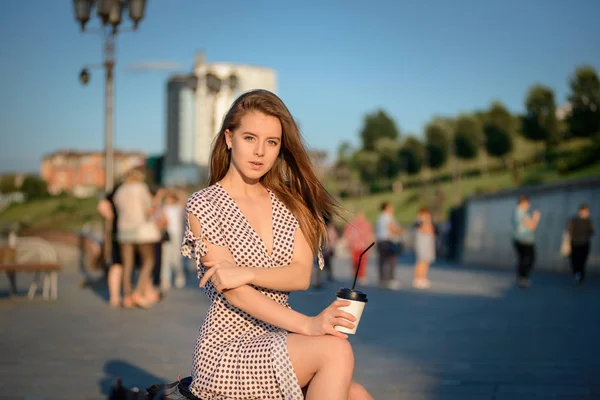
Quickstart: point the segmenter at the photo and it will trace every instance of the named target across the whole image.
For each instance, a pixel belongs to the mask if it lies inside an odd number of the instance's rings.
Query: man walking
[[[585,269],[590,248],[590,237],[594,234],[594,229],[591,221],[589,217],[590,212],[587,204],[581,204],[578,211],[578,215],[570,220],[568,227],[568,229],[571,239],[571,252],[570,257],[572,270],[576,284],[582,284],[585,278]]]
[[[400,282],[395,279],[395,275],[396,259],[398,255],[398,248],[393,241],[394,237],[403,233],[403,230],[396,222],[393,215],[394,208],[390,202],[386,201],[381,204],[381,212],[376,223],[376,227],[375,231],[377,244],[378,255],[379,277],[380,286],[392,290],[398,290],[400,287]]]

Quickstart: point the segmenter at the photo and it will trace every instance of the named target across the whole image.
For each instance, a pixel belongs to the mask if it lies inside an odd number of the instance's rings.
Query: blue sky
[[[138,32],[118,35],[117,47],[115,140],[117,148],[159,154],[165,149],[165,83],[171,71],[132,72],[127,66],[156,61],[177,63],[180,71],[191,72],[196,50],[203,50],[208,62],[221,61],[268,66],[277,70],[279,94],[299,121],[308,145],[334,153],[342,139],[356,144],[364,113],[383,107],[396,121],[402,133],[420,134],[424,125],[433,115],[451,115],[487,107],[492,100],[501,100],[513,111],[522,111],[526,89],[537,81],[554,88],[559,103],[565,102],[569,77],[578,65],[588,64],[600,69],[600,0],[529,0],[477,1],[473,0],[321,1],[286,2],[250,1],[150,0]],[[80,34],[70,0],[1,0],[0,5],[0,136],[0,172],[19,170],[38,171],[42,155],[60,149],[100,150],[103,146],[103,71],[92,70],[92,83],[82,88],[77,75],[83,65],[101,62],[101,41],[97,36]],[[97,16],[88,26],[97,26]]]

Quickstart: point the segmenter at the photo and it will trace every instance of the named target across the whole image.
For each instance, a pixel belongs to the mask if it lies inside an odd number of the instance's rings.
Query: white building
[[[253,89],[265,89],[276,93],[276,74],[273,69],[244,65],[238,65],[226,63],[218,63],[208,64],[204,62],[203,56],[200,52],[197,56],[194,72],[198,80],[196,95],[196,130],[195,159],[197,164],[204,167],[208,166],[212,142],[219,130],[225,115],[232,103],[240,94]],[[220,87],[218,91],[211,89],[211,75],[220,80]]]
[[[166,130],[167,128],[166,143],[165,165],[170,166],[175,166],[183,164],[190,164],[194,163],[195,121],[195,77],[192,75],[175,75],[170,78],[167,84],[167,94],[166,98],[167,116]]]
[[[253,89],[265,89],[276,93],[276,72],[272,69],[253,66],[224,63],[206,63],[202,53],[197,53],[193,75],[179,75],[171,77],[167,85],[167,142],[163,175],[163,181],[165,185],[180,184],[197,184],[207,172],[213,139],[217,134],[226,113],[233,102],[240,94]]]

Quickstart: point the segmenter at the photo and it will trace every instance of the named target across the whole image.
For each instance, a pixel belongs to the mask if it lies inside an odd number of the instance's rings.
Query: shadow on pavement
[[[139,367],[122,360],[108,360],[104,366],[104,375],[98,382],[99,388],[101,393],[107,396],[110,394],[117,380],[121,379],[123,386],[130,390],[136,387],[144,394],[145,390],[155,384],[162,384],[166,383],[165,379],[158,377]]]

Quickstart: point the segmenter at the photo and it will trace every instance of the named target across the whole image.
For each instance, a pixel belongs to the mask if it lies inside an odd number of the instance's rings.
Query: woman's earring
[[[227,145],[227,150],[230,151],[231,150],[231,146],[229,145]]]

